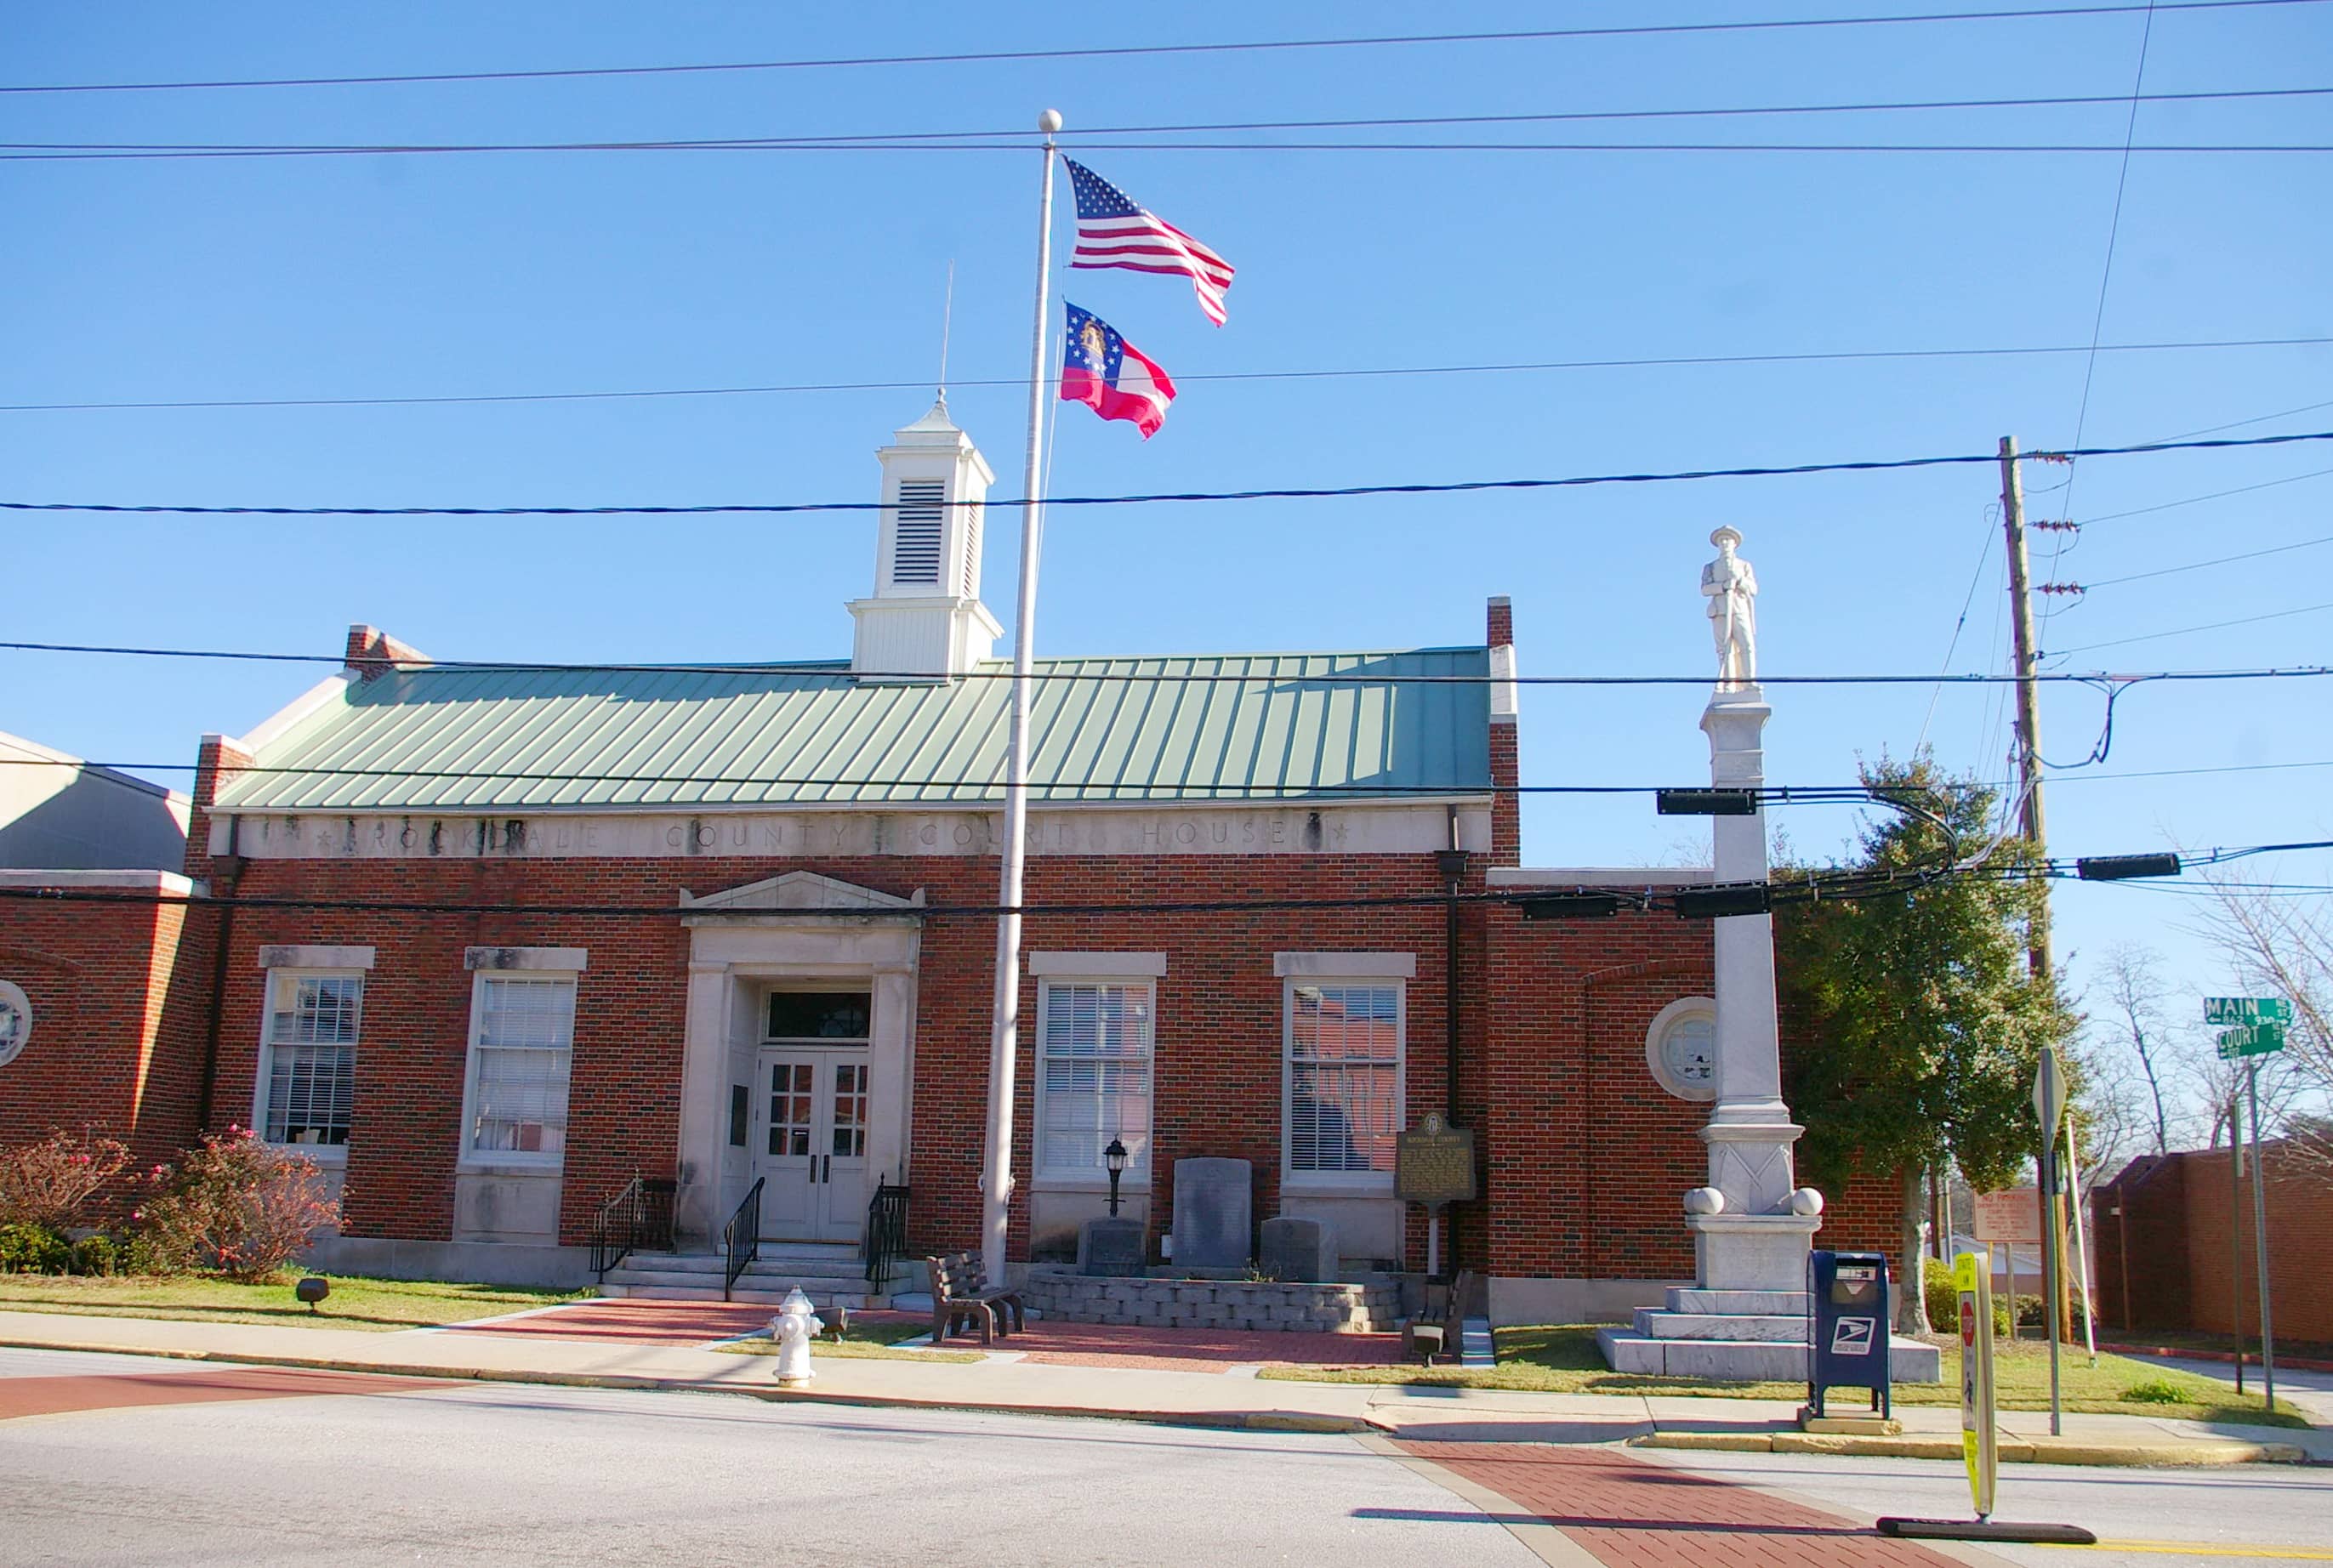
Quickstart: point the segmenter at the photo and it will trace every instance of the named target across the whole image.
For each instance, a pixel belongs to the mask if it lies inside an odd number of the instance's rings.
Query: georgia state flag
[[[1128,343],[1119,333],[1097,316],[1064,300],[1067,327],[1060,398],[1089,405],[1104,419],[1133,421],[1146,440],[1159,429],[1176,391],[1171,379],[1162,368]]]

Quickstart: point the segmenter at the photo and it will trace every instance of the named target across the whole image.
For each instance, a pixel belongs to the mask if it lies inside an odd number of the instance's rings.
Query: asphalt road
[[[2333,1562],[2333,1468],[2259,1464],[2196,1470],[2100,1469],[2015,1464],[2001,1468],[1996,1493],[1997,1519],[2081,1525],[2100,1537],[2102,1548],[2079,1549],[1987,1544],[1983,1549],[2011,1563],[2069,1568],[2185,1568],[2274,1560]],[[1693,1473],[1782,1491],[1854,1517],[1972,1518],[1971,1498],[1963,1469],[1950,1461],[1880,1460],[1863,1458],[1637,1450],[1638,1455]],[[2149,1542],[2169,1550],[2117,1550],[2116,1542]]]
[[[0,1563],[10,1564],[316,1564],[669,1562],[695,1564],[1305,1564],[1528,1568],[1542,1558],[1470,1498],[1350,1437],[1224,1432],[1051,1418],[770,1404],[738,1397],[373,1380],[112,1356],[0,1349]],[[2005,1468],[2001,1516],[2081,1524],[2111,1542],[2156,1542],[2150,1551],[1990,1547],[1992,1563],[2141,1565],[2333,1561],[2333,1469],[2254,1466],[2199,1472]],[[1623,1461],[1772,1489],[1858,1520],[1883,1514],[1966,1517],[1969,1501],[1958,1467],[1943,1463],[1635,1450]],[[1658,1562],[1756,1562],[1781,1538],[1708,1537],[1696,1525],[1656,1524]],[[1666,1488],[1626,1477],[1651,1522],[1697,1517]],[[1820,1561],[1857,1561],[1850,1539]]]
[[[1289,1563],[1406,1568],[1457,1557],[1483,1568],[1527,1568],[1540,1560],[1504,1529],[1431,1481],[1339,1436],[1223,1433],[1091,1420],[774,1405],[727,1396],[443,1384],[374,1397],[258,1398],[35,1415],[0,1423],[0,1562],[25,1564],[319,1564],[614,1563],[715,1564],[1174,1564]],[[0,1351],[0,1381],[154,1372],[129,1358]],[[184,1367],[157,1376],[216,1376]]]

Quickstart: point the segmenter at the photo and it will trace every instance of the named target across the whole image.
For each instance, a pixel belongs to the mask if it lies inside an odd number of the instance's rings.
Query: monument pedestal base
[[[1809,1374],[1809,1300],[1805,1290],[1811,1237],[1821,1222],[1816,1215],[1717,1213],[1685,1218],[1695,1239],[1697,1286],[1668,1289],[1663,1308],[1637,1308],[1631,1326],[1599,1330],[1599,1346],[1614,1372],[1733,1381],[1804,1382]],[[1922,1340],[1891,1337],[1888,1364],[1895,1382],[1941,1382],[1941,1351]]]
[[[1696,1286],[1705,1291],[1804,1292],[1811,1239],[1821,1222],[1819,1215],[1721,1213],[1687,1215],[1685,1223],[1695,1238]]]

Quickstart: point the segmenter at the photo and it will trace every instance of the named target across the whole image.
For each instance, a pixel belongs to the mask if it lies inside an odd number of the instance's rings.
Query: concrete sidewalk
[[[1387,1433],[1415,1440],[1570,1443],[1638,1442],[1668,1447],[1958,1458],[1957,1409],[1899,1406],[1903,1438],[1818,1437],[1799,1432],[1794,1402],[1672,1396],[1552,1394],[1408,1385],[1337,1384],[1224,1376],[1221,1373],[1041,1364],[998,1357],[975,1363],[815,1357],[816,1381],[804,1391],[776,1387],[773,1358],[686,1346],[427,1330],[396,1333],[11,1312],[0,1315],[0,1344],[423,1377],[599,1387],[726,1391],[773,1400],[1099,1417],[1243,1429]],[[2188,1465],[2271,1461],[2333,1463],[2333,1431],[2209,1424],[2146,1417],[2068,1414],[2062,1439],[2047,1437],[2047,1415],[2011,1411],[2002,1418],[2002,1458],[2015,1463]]]

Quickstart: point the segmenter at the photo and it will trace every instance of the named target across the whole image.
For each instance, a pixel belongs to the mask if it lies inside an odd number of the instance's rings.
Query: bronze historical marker
[[[1397,1133],[1396,1196],[1402,1200],[1435,1205],[1473,1200],[1476,1196],[1474,1134],[1471,1130],[1448,1128],[1440,1114],[1427,1114],[1414,1129]]]

